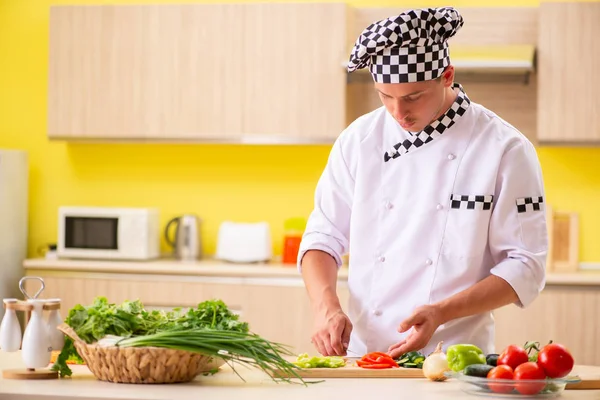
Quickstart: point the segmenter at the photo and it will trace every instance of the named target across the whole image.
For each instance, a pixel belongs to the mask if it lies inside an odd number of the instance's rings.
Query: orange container
[[[287,264],[296,264],[303,233],[306,225],[306,220],[303,218],[292,218],[285,221],[284,226],[284,237],[282,255],[282,263]]]

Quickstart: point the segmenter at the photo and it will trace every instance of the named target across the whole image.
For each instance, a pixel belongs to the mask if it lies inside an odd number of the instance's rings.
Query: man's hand
[[[312,342],[315,346],[320,354],[324,356],[342,356],[346,355],[352,329],[352,325],[349,319],[341,309],[317,319],[317,328],[312,337]]]
[[[396,358],[410,351],[417,351],[427,346],[433,335],[442,322],[440,314],[440,308],[433,305],[425,305],[416,309],[410,317],[402,321],[398,329],[400,333],[406,332],[412,327],[413,331],[402,341],[389,347],[388,352],[392,358]]]

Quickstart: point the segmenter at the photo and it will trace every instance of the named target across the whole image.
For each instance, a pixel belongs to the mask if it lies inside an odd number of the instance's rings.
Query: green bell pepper
[[[476,346],[471,344],[456,344],[448,347],[446,354],[449,368],[455,372],[461,371],[470,364],[486,364],[486,358],[482,350]]]

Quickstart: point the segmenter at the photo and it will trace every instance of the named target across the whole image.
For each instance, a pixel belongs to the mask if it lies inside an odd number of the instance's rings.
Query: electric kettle
[[[191,214],[184,214],[184,215],[171,219],[167,224],[165,228],[165,240],[173,249],[173,254],[177,259],[189,261],[201,258],[201,248],[199,227],[200,223],[199,217]],[[169,231],[171,225],[175,225],[175,232],[173,240],[170,236]]]

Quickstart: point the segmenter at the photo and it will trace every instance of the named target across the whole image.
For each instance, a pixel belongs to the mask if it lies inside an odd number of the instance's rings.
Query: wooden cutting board
[[[565,389],[568,390],[600,390],[600,367],[596,366],[579,365],[575,365],[570,375],[576,375],[581,378],[581,382],[572,384],[568,384]]]
[[[362,368],[355,365],[353,361],[348,361],[345,367],[333,368],[315,368],[301,369],[296,371],[300,377],[305,378],[425,378],[422,369],[408,368],[369,369]],[[289,375],[283,373],[277,375],[289,377]]]

